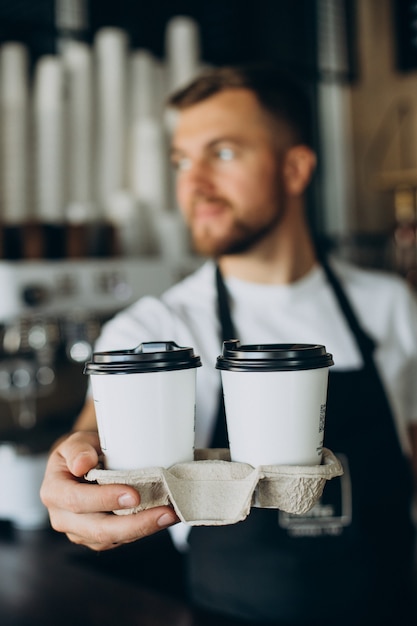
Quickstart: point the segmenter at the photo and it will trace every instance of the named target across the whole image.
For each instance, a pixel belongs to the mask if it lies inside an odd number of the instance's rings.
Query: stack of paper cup
[[[30,214],[29,209],[28,177],[29,161],[29,103],[28,54],[27,49],[20,43],[7,43],[0,47],[0,125],[2,140],[0,144],[1,182],[0,188],[2,215],[3,222],[7,224],[20,224],[26,221]]]
[[[199,30],[198,25],[192,18],[185,16],[176,16],[169,21],[166,30],[166,36],[165,49],[167,61],[168,85],[169,92],[184,86],[195,77],[198,72],[200,63],[200,51]]]
[[[126,141],[127,95],[127,69],[128,39],[127,35],[123,30],[109,27],[99,30],[95,39],[95,48],[97,67],[97,158],[97,192],[99,204],[106,214],[109,199],[112,195],[125,187]]]
[[[65,138],[64,95],[64,75],[62,62],[59,58],[49,55],[40,58],[36,66],[34,89],[35,158],[36,215],[41,222],[52,224],[59,224],[64,222],[66,201],[65,192],[64,152]]]

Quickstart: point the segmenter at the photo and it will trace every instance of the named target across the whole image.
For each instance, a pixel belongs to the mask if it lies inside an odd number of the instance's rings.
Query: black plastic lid
[[[174,341],[159,341],[157,342],[145,342],[133,349],[120,351],[99,352],[93,354],[92,361],[85,364],[84,374],[111,374],[144,373],[148,372],[180,370],[201,367],[200,357],[194,354],[193,348],[178,346]]]
[[[224,341],[222,354],[217,359],[216,368],[220,370],[235,371],[289,371],[324,368],[334,364],[332,355],[326,352],[326,348],[322,345],[308,344],[260,344],[240,345],[239,340]]]

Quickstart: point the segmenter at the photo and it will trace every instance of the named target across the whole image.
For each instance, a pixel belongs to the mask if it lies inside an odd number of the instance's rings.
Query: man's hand
[[[140,503],[140,496],[134,488],[127,485],[98,485],[85,482],[82,477],[97,465],[100,448],[97,432],[79,432],[69,436],[58,444],[52,452],[49,459],[41,489],[41,500],[48,509],[52,527],[56,530],[67,534],[68,538],[75,543],[84,545],[94,550],[101,551],[148,536],[179,521],[174,511],[165,505],[130,515],[113,515],[112,510],[135,507]]]

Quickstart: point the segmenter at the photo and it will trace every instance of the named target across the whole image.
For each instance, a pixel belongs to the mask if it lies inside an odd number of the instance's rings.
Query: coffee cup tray
[[[172,505],[180,520],[189,525],[220,525],[233,524],[245,519],[250,511],[251,507],[279,509],[291,514],[303,514],[310,510],[321,497],[326,481],[343,474],[342,464],[331,451],[324,447],[321,465],[310,466],[270,465],[255,467],[248,464],[230,461],[229,449],[196,449],[193,462],[175,464],[168,469],[155,467],[132,470],[111,470],[96,468],[89,471],[85,479],[100,484],[127,484],[133,486],[141,495],[140,505],[131,509],[113,511],[120,515],[134,513],[150,508],[163,505]]]

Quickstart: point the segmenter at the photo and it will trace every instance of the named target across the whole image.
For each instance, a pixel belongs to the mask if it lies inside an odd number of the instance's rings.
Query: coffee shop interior
[[[173,120],[163,107],[168,93],[186,83],[204,67],[264,61],[288,68],[302,81],[313,99],[318,165],[309,198],[310,219],[319,241],[336,255],[360,265],[399,273],[417,289],[417,2],[410,0],[264,0],[244,3],[237,0],[153,0],[0,0],[0,563],[0,623],[4,626],[44,626],[48,624],[91,624],[196,625],[202,624],[175,592],[175,576],[163,577],[163,565],[152,557],[152,539],[98,555],[73,544],[52,530],[38,494],[49,450],[55,440],[69,430],[82,405],[87,386],[84,370],[103,322],[144,294],[158,295],[202,262],[193,252],[176,205],[173,176],[167,156]]]

